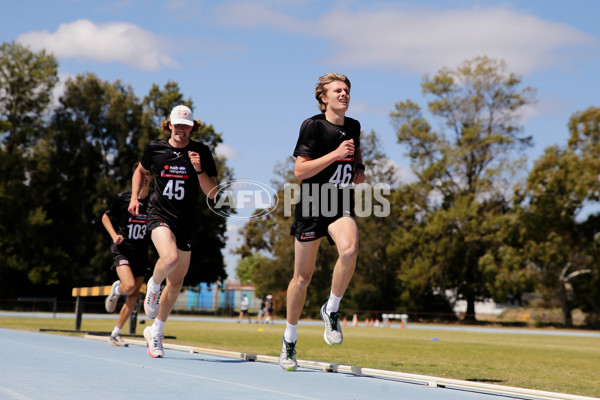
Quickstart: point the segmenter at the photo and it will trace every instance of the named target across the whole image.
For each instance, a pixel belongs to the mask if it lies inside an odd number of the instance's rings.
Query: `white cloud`
[[[547,21],[525,12],[504,7],[498,7],[443,10],[422,7],[403,9],[397,6],[378,6],[372,3],[367,10],[357,11],[339,8],[322,16],[316,20],[305,20],[292,17],[265,5],[244,3],[227,4],[227,11],[222,9],[218,19],[223,23],[245,28],[256,28],[265,27],[280,31],[324,39],[330,42],[329,55],[326,62],[347,67],[370,67],[392,69],[413,73],[434,72],[445,66],[454,68],[465,60],[484,55],[505,60],[510,71],[519,74],[525,74],[559,64],[564,67],[577,49],[599,45],[597,39],[566,24]]]
[[[433,72],[443,66],[454,67],[466,59],[481,55],[504,59],[510,70],[522,74],[547,67],[560,59],[560,51],[575,46],[586,46],[597,42],[594,38],[567,25],[543,20],[535,16],[505,8],[438,10],[421,8],[413,11],[405,11],[396,8],[362,12],[352,12],[341,9],[326,15],[320,20],[318,28],[313,30],[332,41],[332,54],[328,61],[338,63],[363,67],[379,67],[396,68],[410,72],[420,73],[424,71]]]
[[[97,24],[84,18],[70,23],[61,24],[55,33],[51,33],[46,30],[28,33],[18,36],[17,41],[32,48],[32,50],[37,51],[44,49],[53,54],[58,58],[71,58],[101,62],[113,62],[122,63],[141,70],[152,71],[158,70],[164,67],[178,67],[177,63],[164,52],[168,47],[163,39],[133,24],[120,22]]]
[[[348,114],[353,115],[360,116],[361,114],[365,114],[369,113],[378,115],[389,116],[390,112],[392,111],[390,107],[386,106],[380,106],[369,103],[361,102],[351,102],[349,107]]]
[[[241,158],[238,152],[233,148],[232,147],[225,144],[220,144],[216,147],[215,151],[217,155],[225,158],[229,160],[235,159],[239,159]]]

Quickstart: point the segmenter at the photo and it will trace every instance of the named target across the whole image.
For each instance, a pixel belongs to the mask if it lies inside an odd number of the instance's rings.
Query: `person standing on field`
[[[144,336],[148,344],[148,354],[155,358],[164,356],[162,341],[164,326],[178,296],[190,264],[191,254],[191,235],[194,224],[193,217],[200,190],[210,198],[215,196],[217,169],[210,149],[205,145],[190,139],[191,133],[198,131],[201,126],[200,121],[195,121],[191,109],[183,105],[178,105],[171,112],[170,119],[161,123],[161,129],[170,134],[167,138],[153,140],[147,147],[140,163],[132,178],[132,193],[139,193],[144,174],[153,169],[154,173],[155,189],[150,199],[148,209],[148,230],[159,257],[154,269],[152,277],[148,280],[144,308],[146,315],[155,322],[144,329]],[[140,206],[136,196],[132,196],[129,206],[130,213],[135,214]],[[164,281],[166,283],[161,294],[161,285]]]
[[[239,323],[241,322],[244,316],[247,316],[249,324],[250,322],[251,324],[251,319],[249,313],[249,300],[246,294],[244,293],[243,292],[240,304],[240,312],[238,322]]]
[[[116,346],[123,346],[125,343],[121,336],[121,330],[135,309],[140,289],[146,275],[150,272],[148,256],[148,250],[149,240],[146,234],[147,226],[147,201],[149,196],[152,177],[151,173],[146,173],[143,177],[140,190],[137,196],[137,200],[140,205],[138,214],[133,215],[127,212],[131,197],[131,190],[118,194],[108,210],[102,216],[102,223],[112,240],[111,251],[113,262],[111,269],[115,270],[119,279],[112,284],[111,291],[105,300],[105,310],[110,313],[115,311],[120,296],[127,296],[123,304],[116,324],[109,338],[109,343]],[[133,171],[137,169],[139,162],[133,165]]]
[[[294,272],[287,291],[287,305],[286,328],[283,336],[279,364],[283,370],[296,370],[298,366],[296,359],[297,325],[306,299],[307,290],[315,268],[318,249],[322,238],[326,237],[330,243],[337,245],[338,257],[333,272],[330,296],[320,309],[320,314],[325,326],[324,339],[328,345],[340,345],[343,339],[339,318],[339,304],[352,277],[356,264],[358,244],[358,230],[354,215],[354,198],[351,184],[364,182],[364,173],[360,145],[360,122],[346,116],[350,100],[350,82],[345,75],[330,73],[320,77],[315,89],[315,94],[321,113],[307,119],[302,124],[296,146],[293,154],[296,158],[294,169],[295,177],[302,181],[300,200],[296,205],[294,220],[290,233],[295,237],[295,257]],[[325,188],[329,194],[326,198],[318,198]]]

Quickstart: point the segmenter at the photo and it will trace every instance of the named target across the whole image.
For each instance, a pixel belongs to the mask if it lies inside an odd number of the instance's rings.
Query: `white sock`
[[[121,294],[119,290],[120,286],[121,285],[117,285],[114,292],[115,292],[116,295],[121,296]]]
[[[289,324],[286,320],[286,328],[283,336],[285,341],[289,343],[293,343],[297,341],[297,325],[293,325]]]
[[[155,318],[152,326],[151,327],[152,334],[155,336],[156,335],[162,335],[165,323],[166,322],[161,321],[157,318]]]
[[[327,303],[326,310],[326,314],[330,314],[333,312],[337,312],[339,309],[339,305],[341,300],[343,296],[339,297],[335,296],[332,291],[331,293],[330,291],[330,297]]]
[[[147,286],[147,290],[151,292],[158,292],[160,289],[161,285],[154,282],[153,277],[151,277],[148,281]]]
[[[116,326],[115,326],[111,334],[111,336],[113,336],[120,335],[121,329]]]

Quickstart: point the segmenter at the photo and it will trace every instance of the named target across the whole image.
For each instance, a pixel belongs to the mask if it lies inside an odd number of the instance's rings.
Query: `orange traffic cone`
[[[343,325],[344,327],[347,326],[347,319],[345,316],[343,320]]]
[[[375,322],[374,327],[379,327],[380,323],[378,319],[376,319]]]
[[[357,316],[355,313],[353,316],[352,323],[354,327],[357,327],[358,325],[358,321]]]
[[[367,319],[369,318],[365,319],[365,327],[369,327],[369,319]]]
[[[390,328],[390,319],[388,318],[386,322],[386,328]]]

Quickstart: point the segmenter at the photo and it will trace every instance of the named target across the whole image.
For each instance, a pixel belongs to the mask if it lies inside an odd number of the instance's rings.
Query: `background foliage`
[[[2,297],[31,296],[70,296],[71,287],[108,283],[117,275],[110,271],[110,238],[100,222],[100,218],[116,194],[130,189],[133,164],[140,159],[147,144],[153,139],[164,136],[159,129],[160,121],[168,118],[171,109],[179,103],[193,107],[192,99],[185,99],[176,83],[170,81],[162,88],[155,85],[144,99],[140,100],[130,86],[118,81],[112,83],[101,80],[92,73],[77,76],[68,80],[57,104],[52,103],[52,91],[57,81],[57,64],[53,57],[42,52],[34,53],[16,43],[4,43],[0,48],[0,166],[3,178],[0,187],[0,280],[6,287]],[[221,250],[225,245],[226,220],[209,211],[203,196],[199,201],[192,265],[185,284],[223,280],[226,276]],[[193,138],[206,143],[212,150],[223,140],[211,125],[206,124]],[[216,157],[220,179],[228,179],[232,176],[225,160]]]
[[[543,307],[562,307],[565,324],[570,325],[572,309],[578,308],[586,312],[589,324],[598,324],[600,311],[599,216],[593,210],[600,198],[600,109],[594,106],[574,113],[568,124],[569,142],[548,148],[528,172],[523,151],[531,144],[531,135],[526,135],[519,124],[524,107],[536,101],[535,89],[522,86],[521,78],[509,72],[502,61],[478,56],[454,68],[443,68],[431,77],[424,77],[421,84],[426,108],[409,99],[397,102],[390,116],[399,144],[405,149],[415,178],[401,183],[375,132],[363,133],[361,140],[369,183],[389,183],[390,216],[359,218],[360,246],[356,273],[343,301],[346,310],[410,311],[425,317],[434,313],[455,319],[451,306],[459,299],[467,302],[466,321],[476,320],[474,302],[485,299],[522,304],[525,294],[534,293],[541,297]],[[114,195],[130,187],[131,167],[151,140],[162,136],[158,128],[176,103],[193,107],[192,98],[184,98],[176,81],[154,86],[141,100],[125,82],[104,82],[91,72],[68,79],[58,101],[53,98],[59,66],[52,55],[28,50],[15,42],[0,45],[0,280],[4,285],[3,298],[27,295],[69,297],[72,286],[105,284],[115,278],[110,269],[109,239],[99,220]],[[238,270],[241,280],[257,284],[257,295],[274,293],[276,312],[285,309],[285,291],[293,270],[293,239],[289,234],[291,219],[284,216],[283,205],[273,213],[249,220],[243,229],[244,243],[236,250],[242,257]],[[222,250],[225,246],[226,220],[207,209],[204,197],[199,200],[192,264],[185,285],[226,280]],[[328,294],[337,249],[323,242],[309,291],[306,311],[316,311]],[[276,164],[273,185],[282,199],[284,183],[295,182],[292,157]],[[205,142],[213,151],[223,140],[223,136],[207,122],[195,139]],[[234,177],[225,160],[216,156],[220,182]]]

